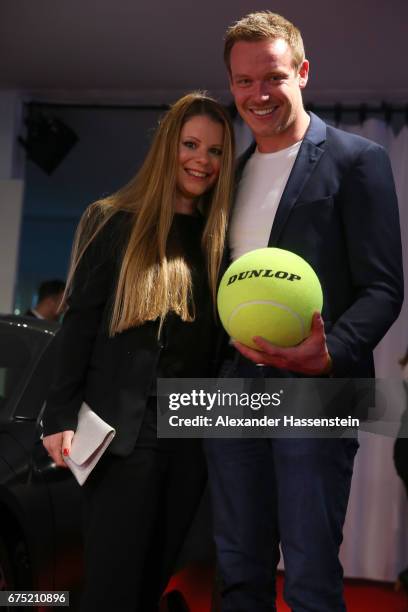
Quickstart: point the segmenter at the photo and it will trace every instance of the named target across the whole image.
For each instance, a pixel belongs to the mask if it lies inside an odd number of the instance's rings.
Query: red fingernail
[[[68,456],[69,454],[69,452],[67,448],[64,448],[63,450],[63,454],[64,456]]]

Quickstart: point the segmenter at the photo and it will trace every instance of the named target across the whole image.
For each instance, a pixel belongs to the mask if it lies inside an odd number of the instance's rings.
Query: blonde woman
[[[80,611],[157,612],[160,594],[167,581],[202,492],[206,474],[198,440],[157,440],[155,388],[156,377],[195,377],[208,375],[213,352],[214,303],[231,197],[233,164],[233,131],[227,113],[216,101],[196,91],[178,100],[162,119],[142,168],[131,182],[108,198],[96,202],[85,212],[77,231],[67,289],[68,310],[58,336],[59,353],[55,383],[46,406],[43,444],[57,465],[65,467],[62,454],[68,455],[82,401],[118,430],[115,439],[83,486],[85,506],[85,584]]]

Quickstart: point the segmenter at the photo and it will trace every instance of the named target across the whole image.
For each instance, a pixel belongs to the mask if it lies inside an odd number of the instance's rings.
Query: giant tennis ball
[[[254,336],[261,336],[275,345],[283,347],[294,346],[306,338],[310,332],[312,316],[315,311],[321,312],[323,300],[319,279],[310,265],[299,256],[291,252],[277,248],[263,248],[246,253],[231,264],[223,276],[219,287],[217,301],[220,318],[225,329],[231,337],[250,347],[259,348],[252,340]]]

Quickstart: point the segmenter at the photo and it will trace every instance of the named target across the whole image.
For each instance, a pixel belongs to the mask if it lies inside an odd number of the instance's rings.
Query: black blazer
[[[110,338],[107,333],[116,281],[123,248],[128,235],[130,213],[116,213],[103,229],[87,250],[77,270],[72,292],[68,300],[69,309],[65,315],[61,329],[56,337],[57,349],[56,369],[53,386],[47,400],[43,421],[45,435],[69,429],[75,430],[77,425],[77,415],[82,402],[86,401],[96,413],[118,430],[109,448],[110,452],[120,455],[127,455],[133,450],[143,418],[147,398],[150,392],[158,361],[163,346],[157,337],[158,322],[148,322],[141,326],[127,330]]]
[[[398,206],[390,163],[385,150],[380,146],[368,140],[328,126],[314,114],[310,113],[311,120],[280,202],[271,230],[268,246],[286,249],[303,257],[315,270],[322,285],[324,302],[322,315],[325,323],[328,349],[333,361],[333,375],[337,377],[369,377],[374,375],[373,350],[399,314],[403,299],[403,276]],[[239,162],[237,177],[239,181],[246,163],[255,149],[255,143],[243,155]]]

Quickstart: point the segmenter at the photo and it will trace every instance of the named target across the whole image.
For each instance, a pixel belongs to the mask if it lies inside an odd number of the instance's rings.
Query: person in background
[[[24,316],[27,316],[54,321],[58,321],[63,313],[63,309],[62,305],[65,288],[65,282],[59,279],[54,279],[42,282],[38,290],[37,302],[35,307],[26,311]]]
[[[408,348],[406,353],[399,361],[402,371],[402,375],[405,394],[405,399],[406,407],[402,415],[399,433],[394,445],[394,464],[398,475],[401,479],[404,485],[406,492],[408,496]],[[408,567],[399,573],[397,587],[402,586],[408,594]]]
[[[302,93],[308,82],[309,68],[299,30],[284,17],[268,11],[249,14],[226,30],[224,57],[237,110],[251,130],[255,141],[238,162],[237,189],[229,230],[231,260],[255,248],[278,247],[299,254],[315,269],[323,289],[323,314],[314,313],[310,336],[295,347],[280,348],[259,337],[254,338],[258,351],[236,342],[234,377],[294,378],[301,377],[372,378],[374,374],[373,350],[399,314],[403,299],[403,279],[398,206],[389,158],[381,145],[329,126],[303,106]],[[281,547],[285,564],[285,600],[293,612],[344,612],[343,573],[338,556],[350,489],[354,458],[358,445],[357,438],[303,438],[295,435],[281,438],[205,440],[213,510],[218,563],[222,580],[222,612],[270,612],[275,609],[275,577]]]
[[[83,216],[77,234],[68,281],[68,309],[57,339],[59,346],[56,378],[44,412],[44,446],[58,466],[64,467],[63,454],[68,455],[77,422],[77,415],[83,400],[117,431],[115,437],[82,488],[85,507],[85,580],[80,612],[158,612],[160,594],[166,585],[203,490],[206,478],[205,462],[199,439],[158,439],[156,421],[156,378],[161,377],[201,377],[209,374],[215,347],[215,297],[231,198],[234,157],[233,131],[229,116],[221,104],[201,93],[191,93],[178,100],[161,120],[150,149],[138,175],[116,193],[92,205]]]

